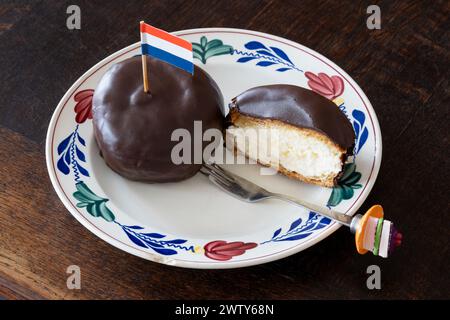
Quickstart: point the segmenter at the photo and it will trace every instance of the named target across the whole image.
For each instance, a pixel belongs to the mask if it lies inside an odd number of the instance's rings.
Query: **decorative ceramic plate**
[[[162,184],[146,184],[127,180],[110,170],[101,159],[94,137],[91,118],[92,96],[98,82],[111,65],[140,53],[140,44],[136,43],[111,55],[93,67],[74,83],[57,106],[49,126],[46,146],[47,164],[50,177],[58,196],[76,219],[97,236],[120,249],[149,260],[169,265],[193,268],[234,268],[259,264],[279,259],[301,251],[324,239],[338,229],[340,225],[312,212],[275,200],[252,204],[242,202],[221,191],[200,174],[182,182]],[[294,42],[271,35],[247,30],[216,28],[207,28],[181,31],[173,33],[193,42],[195,63],[208,72],[221,88],[226,106],[231,98],[254,86],[280,83],[297,85],[313,90],[335,102],[351,121],[357,137],[355,155],[345,166],[345,172],[337,187],[332,189],[309,185],[280,176],[260,176],[257,165],[231,165],[226,167],[272,191],[288,194],[353,215],[367,197],[378,174],[382,153],[380,129],[374,110],[364,93],[351,77],[331,61],[314,51]]]

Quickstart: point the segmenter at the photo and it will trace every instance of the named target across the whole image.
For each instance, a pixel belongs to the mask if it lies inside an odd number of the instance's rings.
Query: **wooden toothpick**
[[[147,93],[149,92],[149,84],[148,75],[147,62],[146,55],[142,52],[141,51],[142,64],[143,78],[144,92]],[[144,23],[144,21],[140,21],[140,27],[141,43],[142,46],[142,34],[141,29],[142,31],[142,26]]]

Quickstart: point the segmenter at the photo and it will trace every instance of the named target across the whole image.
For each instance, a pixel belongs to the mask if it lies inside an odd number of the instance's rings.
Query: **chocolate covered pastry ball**
[[[203,132],[211,128],[223,130],[223,98],[217,85],[211,77],[199,67],[195,66],[194,75],[161,61],[147,57],[150,93],[144,93],[143,88],[141,56],[136,56],[113,65],[102,78],[95,91],[93,99],[93,120],[95,139],[106,164],[117,173],[129,179],[147,182],[167,182],[178,181],[191,177],[199,171],[201,164],[194,164],[193,148],[194,142],[194,121],[201,121]],[[178,128],[185,129],[191,134],[192,148],[192,164],[175,164],[171,158],[172,148],[180,142],[171,140],[172,132]],[[203,142],[203,148],[211,142]]]

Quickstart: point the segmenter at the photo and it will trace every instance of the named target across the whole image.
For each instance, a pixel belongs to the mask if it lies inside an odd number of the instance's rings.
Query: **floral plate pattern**
[[[112,64],[140,53],[138,44],[134,44],[110,56],[85,73],[67,92],[56,109],[50,124],[47,137],[47,165],[52,182],[59,196],[69,210],[84,226],[104,240],[123,250],[150,260],[176,266],[198,268],[234,268],[272,261],[306,249],[334,232],[340,225],[313,212],[271,204],[264,207],[248,207],[222,193],[197,176],[184,183],[188,186],[151,186],[128,181],[109,171],[99,157],[92,131],[92,98],[96,85],[104,73]],[[336,103],[351,121],[356,135],[355,154],[345,166],[343,175],[335,188],[329,189],[288,182],[277,176],[268,185],[279,185],[282,191],[307,197],[312,201],[353,215],[367,196],[375,181],[381,160],[381,135],[375,113],[361,89],[344,71],[314,51],[288,40],[257,32],[235,29],[209,28],[181,31],[174,33],[192,42],[195,61],[215,79],[224,94],[225,101],[253,86],[272,83],[291,83],[311,89]],[[181,206],[160,214],[153,206],[155,202],[162,201],[161,209],[172,206],[171,193],[186,201]],[[233,219],[245,219],[239,223],[228,224],[223,217],[229,215]],[[202,197],[218,199],[205,208]],[[193,191],[198,186],[214,194],[207,194]],[[216,230],[215,237],[204,232],[208,229]],[[144,200],[153,193],[162,195],[149,200]],[[124,199],[116,193],[116,189],[123,189]],[[141,205],[133,204],[132,197]]]

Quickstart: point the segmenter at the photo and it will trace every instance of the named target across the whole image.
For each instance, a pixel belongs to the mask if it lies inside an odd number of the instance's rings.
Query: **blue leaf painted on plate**
[[[310,231],[314,231],[322,228],[329,224],[331,220],[330,220],[327,218],[323,218],[326,219],[323,223],[321,219],[321,221],[315,224],[313,224],[303,229],[302,228],[302,232]]]
[[[368,132],[367,128],[364,128],[364,129],[359,139],[358,148],[358,152],[360,151],[362,147],[365,143],[368,137]]]
[[[175,250],[165,248],[165,245],[176,245],[185,243],[188,240],[180,239],[176,239],[168,241],[162,242],[157,242],[157,240],[148,239],[152,237],[155,239],[158,238],[162,238],[166,236],[156,233],[137,233],[128,229],[139,230],[143,229],[142,227],[134,225],[136,226],[122,226],[122,228],[130,240],[137,245],[144,248],[149,248],[160,254],[165,255],[172,255],[177,254],[177,251]]]
[[[356,138],[357,137],[359,136],[360,126],[358,122],[357,121],[353,121],[353,125],[355,133]]]
[[[272,56],[270,57],[278,58],[275,55],[266,50],[257,50],[256,52],[259,54],[267,56]]]
[[[148,247],[143,243],[145,242],[143,242],[132,234],[130,233],[125,229],[124,230],[126,234],[132,242],[141,247],[146,248]]]
[[[281,233],[282,229],[283,228],[279,228],[279,229],[275,231],[272,237],[272,239],[279,235]]]
[[[58,155],[65,151],[73,135],[73,133],[72,133],[60,143],[57,148]]]
[[[302,239],[307,237],[312,234],[312,232],[310,233],[304,233],[300,234],[290,237],[279,240],[281,241],[293,241]]]
[[[293,230],[294,229],[300,225],[302,221],[302,219],[300,218],[296,220],[291,224],[291,225],[289,229],[289,231]]]
[[[360,153],[359,152],[367,140],[369,134],[368,131],[367,127],[364,126],[366,116],[365,115],[362,111],[358,110],[353,110],[352,115],[355,120],[354,122],[353,120],[353,125],[357,139],[357,143],[358,143],[356,151],[356,153]]]
[[[71,161],[71,159],[70,161],[71,157],[70,153],[68,148],[64,155],[64,161],[65,161],[67,165],[69,165]]]
[[[75,148],[76,152],[76,154],[79,160],[85,162],[86,162],[86,159],[84,153],[79,150],[80,149],[76,146]]]
[[[60,157],[57,163],[57,166],[60,171],[64,174],[66,175],[69,174],[70,170],[66,163],[65,162],[63,158],[65,157]]]
[[[127,228],[135,230],[139,230],[144,229],[144,228],[140,226],[135,225],[133,226],[127,226]]]
[[[261,49],[265,49],[268,50],[268,48],[261,43],[257,41],[252,41],[245,44],[245,48],[251,50]]]
[[[307,227],[302,227],[300,231],[302,233],[307,232],[305,231],[315,230],[317,225],[319,224],[316,223],[312,223],[312,224],[305,226]]]
[[[166,236],[158,233],[144,233],[143,235],[153,238],[158,239],[163,238]]]
[[[152,249],[158,253],[162,254],[163,255],[172,255],[177,254],[177,251],[171,249],[167,249],[155,248],[152,247]]]
[[[244,63],[258,58],[254,57],[241,57],[243,58],[239,58],[237,61],[237,62],[242,63]]]
[[[320,222],[322,224],[325,226],[331,223],[331,219],[327,218],[328,217],[323,217]]]
[[[188,241],[184,239],[175,239],[173,240],[165,241],[165,243],[176,244],[182,244]]]
[[[278,69],[275,70],[279,72],[284,72],[292,69],[290,68],[280,68]]]
[[[293,64],[291,60],[289,58],[285,52],[280,49],[276,47],[270,47],[279,57],[288,62],[291,64]]]
[[[164,248],[164,246],[165,245],[154,242],[153,241],[148,239],[140,238],[140,240],[141,240],[145,243],[146,243],[148,247],[157,248]]]
[[[77,167],[81,174],[87,177],[89,177],[89,175],[88,171],[84,168],[77,162],[75,161]]]
[[[84,146],[86,145],[85,141],[77,132],[77,137],[80,143]]]
[[[318,214],[312,211],[310,211],[308,217],[308,221],[314,218],[314,217],[318,215]]]
[[[361,111],[357,110],[353,110],[352,115],[360,124],[361,128],[364,124],[365,120],[365,114]]]
[[[319,229],[323,228],[328,225],[331,221],[330,219],[323,217],[314,212],[310,211],[307,220],[306,219],[302,226],[302,219],[298,219],[293,222],[292,223],[288,231],[282,234],[282,228],[276,230],[274,234],[271,239],[262,243],[262,244],[272,242],[289,241],[293,241],[306,238],[311,235],[315,231]]]
[[[273,62],[267,61],[261,61],[256,64],[258,66],[266,67],[277,63]]]

